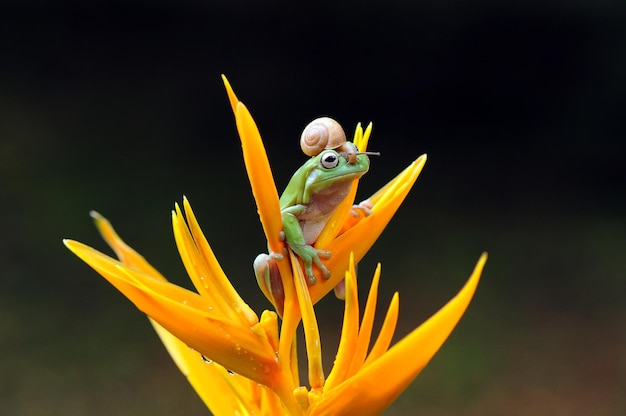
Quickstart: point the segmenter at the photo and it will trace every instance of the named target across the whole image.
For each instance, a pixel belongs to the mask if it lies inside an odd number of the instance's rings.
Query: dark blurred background
[[[136,1],[91,3],[90,8],[70,2],[3,2],[0,8],[0,188],[2,197],[0,247],[0,413],[7,415],[145,415],[206,414],[204,407],[169,358],[143,315],[112,287],[62,246],[61,238],[73,238],[107,251],[87,213],[94,208],[110,219],[122,236],[170,279],[189,288],[171,233],[170,208],[186,194],[227,274],[257,312],[269,306],[254,283],[250,262],[266,247],[245,173],[231,110],[219,76],[224,72],[260,127],[280,190],[304,159],[296,142],[304,125],[319,115],[333,115],[351,132],[358,121],[375,123],[369,148],[382,152],[361,182],[360,197],[370,195],[423,152],[429,159],[413,191],[360,267],[361,290],[366,289],[377,261],[383,263],[380,302],[382,312],[395,290],[401,293],[399,336],[406,334],[451,298],[466,280],[482,250],[491,254],[477,295],[455,332],[426,369],[388,411],[388,415],[626,415],[626,208],[624,162],[626,155],[626,3],[603,1],[387,1],[299,4],[192,1]],[[341,302],[328,298],[318,305],[327,365],[331,366],[340,324]]]

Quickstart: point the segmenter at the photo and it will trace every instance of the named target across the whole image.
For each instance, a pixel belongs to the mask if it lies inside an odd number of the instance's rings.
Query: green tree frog
[[[330,273],[320,258],[330,258],[331,252],[323,250],[317,250],[313,245],[338,205],[346,198],[354,181],[366,173],[369,168],[369,159],[366,152],[359,152],[354,144],[345,141],[345,133],[343,144],[331,149],[325,149],[305,162],[294,174],[280,198],[280,205],[283,228],[281,236],[292,251],[304,261],[307,282],[311,285],[317,283],[313,271],[313,263],[318,267],[326,279],[330,277]],[[271,253],[258,255],[254,263],[255,275],[261,285],[273,292],[277,290],[283,291],[275,261],[284,259],[282,253]],[[371,212],[369,203],[365,202],[353,208],[363,210],[366,215]],[[279,293],[272,293],[273,298],[280,297]],[[331,143],[326,146],[333,146],[338,143]]]

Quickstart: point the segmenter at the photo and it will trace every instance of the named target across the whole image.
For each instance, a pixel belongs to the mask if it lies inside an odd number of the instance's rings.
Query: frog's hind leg
[[[334,288],[334,293],[337,298],[341,300],[345,300],[346,295],[345,284],[345,279],[342,279]]]
[[[282,316],[284,305],[284,298],[285,298],[283,285],[277,262],[283,259],[283,255],[274,253],[270,254],[261,253],[257,256],[253,265],[256,278],[259,286],[264,294],[275,307],[278,313]]]

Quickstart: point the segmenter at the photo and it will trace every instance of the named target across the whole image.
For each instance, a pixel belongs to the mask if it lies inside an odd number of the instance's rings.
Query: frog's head
[[[321,193],[325,190],[337,186],[350,186],[353,180],[357,179],[364,175],[369,169],[369,161],[368,154],[377,154],[370,152],[358,152],[356,147],[352,142],[348,142],[336,149],[326,149],[316,156],[311,158],[307,163],[309,170],[306,181],[305,190],[306,195]]]

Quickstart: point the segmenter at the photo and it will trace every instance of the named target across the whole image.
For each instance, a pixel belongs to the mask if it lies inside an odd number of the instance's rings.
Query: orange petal
[[[216,258],[196,219],[188,200],[184,197],[183,202],[187,223],[183,221],[179,207],[176,205],[177,215],[173,218],[175,235],[179,251],[186,251],[186,257],[190,257],[191,262],[186,266],[190,277],[202,273],[195,277],[194,284],[202,295],[214,300],[215,305],[220,304],[227,315],[240,320],[242,324],[252,326],[258,322],[258,318],[252,309],[246,304],[233,287]]]
[[[243,103],[238,100],[226,78],[222,76],[229,98],[231,106],[235,115],[236,123],[242,146],[244,161],[263,228],[271,251],[277,253],[281,253],[284,245],[279,239],[279,235],[282,228],[282,221],[280,211],[279,198],[265,149],[258,129],[250,113]]]
[[[289,250],[292,269],[294,270],[295,286],[298,302],[302,316],[302,321],[305,338],[306,349],[308,360],[308,367],[309,383],[312,389],[321,389],[324,384],[324,374],[322,362],[321,341],[315,313],[309,295],[307,288],[307,283],[297,258],[293,252]]]
[[[354,353],[352,359],[349,372],[349,376],[350,376],[357,372],[362,365],[368,352],[375,315],[378,291],[378,287],[381,271],[380,262],[377,266],[374,276],[371,283],[370,288],[359,331],[358,342]]]
[[[176,204],[174,213],[172,211],[172,221],[174,234],[176,243],[181,259],[186,270],[196,289],[203,299],[211,306],[211,310],[220,315],[230,319],[238,319],[239,317],[223,297],[221,297],[215,286],[215,277],[212,270],[210,270],[199,254],[192,237],[184,221],[178,204]]]
[[[464,313],[475,292],[483,268],[487,258],[484,253],[479,260],[471,276],[461,291],[434,315],[395,345],[376,361],[365,367],[354,376],[330,391],[325,391],[324,398],[309,412],[309,416],[330,414],[337,415],[379,415],[404,390],[427,364],[445,341]]]
[[[314,247],[325,251],[328,247],[341,231],[346,221],[349,217],[355,200],[358,184],[358,179],[355,179],[352,184],[349,192],[345,199],[336,207],[334,212],[328,220],[324,228],[318,238],[315,242]]]
[[[360,123],[358,123],[355,133],[353,142],[357,148],[361,152],[366,152],[368,143],[370,137],[373,125],[370,121],[364,133]]]
[[[343,274],[349,265],[349,253],[354,252],[356,262],[360,261],[382,232],[401,204],[414,184],[426,161],[426,155],[422,155],[396,177],[370,198],[373,203],[372,214],[364,218],[354,226],[336,238],[328,247],[332,254],[331,259],[324,261],[332,276],[328,280],[318,277],[316,285],[310,286],[311,299],[314,304],[326,295],[343,278]]]
[[[366,366],[378,359],[388,349],[394,334],[398,318],[399,310],[399,295],[397,291],[393,296],[391,302],[377,338],[363,365]]]
[[[221,76],[226,89],[229,100],[233,113],[234,114],[236,114],[236,108],[238,103],[240,102],[226,77],[222,74]]]
[[[347,377],[351,362],[358,342],[359,320],[359,311],[358,294],[353,254],[350,255],[350,266],[349,270],[345,272],[345,288],[346,294],[344,308],[344,315],[340,340],[338,349],[333,367],[325,383],[324,390],[329,391],[344,381]]]
[[[261,404],[250,399],[255,395],[254,389],[259,390],[263,388],[240,375],[236,374],[231,374],[222,366],[214,362],[205,361],[198,352],[190,348],[160,325],[151,319],[152,324],[163,343],[177,365],[182,374],[186,376],[189,382],[211,412],[215,415],[250,414],[261,411]]]
[[[318,237],[314,246],[319,249],[326,249],[337,235],[341,232],[350,216],[350,212],[354,203],[358,186],[358,179],[353,181],[350,191],[346,197],[336,208],[334,212],[327,222],[322,232]],[[361,123],[358,123],[354,135],[353,142],[359,151],[363,152],[366,151],[367,144],[372,130],[372,123],[369,123],[364,135]]]
[[[268,342],[254,333],[250,328],[211,313],[211,305],[207,305],[200,296],[195,293],[166,282],[154,279],[126,266],[119,262],[89,247],[75,241],[65,240],[66,246],[103,276],[135,304],[141,310],[190,347],[227,368],[257,382],[271,387],[280,383],[280,371],[274,350]]]
[[[141,271],[146,274],[158,279],[166,281],[166,279],[139,254],[122,240],[107,219],[95,211],[91,211],[90,214],[94,220],[97,228],[104,239],[115,252],[120,261],[129,266]]]

